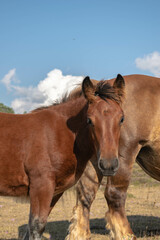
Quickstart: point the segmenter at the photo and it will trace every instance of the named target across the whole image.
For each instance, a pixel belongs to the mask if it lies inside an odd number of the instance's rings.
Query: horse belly
[[[13,164],[9,163],[9,161],[7,165],[7,161],[5,161],[5,164],[0,163],[0,195],[3,196],[27,196],[28,194],[28,190],[29,182],[28,177],[25,172],[24,169],[23,164],[20,162]]]
[[[136,160],[138,163],[142,168],[145,172],[155,179],[159,181],[160,181],[160,148],[153,144],[149,145],[143,146],[139,153],[136,159]]]
[[[28,195],[28,186],[22,185],[16,186],[18,185],[14,186],[16,185],[5,185],[1,184],[0,187],[0,196],[5,196],[20,197],[22,196],[27,197]]]

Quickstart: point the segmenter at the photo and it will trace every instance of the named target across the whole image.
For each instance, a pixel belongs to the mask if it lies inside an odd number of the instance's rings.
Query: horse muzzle
[[[113,176],[117,173],[119,166],[119,162],[118,158],[115,157],[115,158],[109,160],[102,158],[100,158],[98,162],[98,166],[104,176]]]

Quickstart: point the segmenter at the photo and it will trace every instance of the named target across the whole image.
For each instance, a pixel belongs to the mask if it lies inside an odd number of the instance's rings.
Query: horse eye
[[[121,125],[124,121],[124,116],[122,116],[120,122]]]
[[[89,118],[87,118],[87,124],[89,125],[93,125],[92,120]]]

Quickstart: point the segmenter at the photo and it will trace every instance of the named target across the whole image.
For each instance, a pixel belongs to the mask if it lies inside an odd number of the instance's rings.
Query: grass
[[[128,196],[126,204],[126,212],[130,223],[134,232],[138,238],[138,240],[142,239],[145,240],[160,240],[160,183],[146,175],[139,167],[136,163],[134,168],[131,183],[128,192]],[[14,240],[21,239],[26,227],[28,220],[29,208],[29,204],[22,204],[14,202],[11,198],[0,197],[0,240]],[[69,191],[65,194],[63,199],[59,201],[53,210],[48,220],[48,222],[44,236],[44,239],[59,240],[64,240],[69,225],[69,221],[72,213],[72,209],[76,202],[75,195],[73,191]],[[107,207],[106,202],[103,195],[104,187],[102,185],[97,194],[96,199],[93,204],[91,208],[90,218],[91,236],[92,240],[109,240],[108,232],[105,228],[105,224],[104,217]]]

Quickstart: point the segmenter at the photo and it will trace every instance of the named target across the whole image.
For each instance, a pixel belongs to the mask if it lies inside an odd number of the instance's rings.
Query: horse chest
[[[56,182],[55,195],[56,195],[66,190],[74,185],[79,179],[83,172],[87,162],[80,161],[81,163],[80,165],[79,161],[73,153],[72,155],[71,153],[70,158],[69,157],[64,160],[62,165],[61,166],[61,170],[60,172],[56,170],[55,173],[56,178]]]

